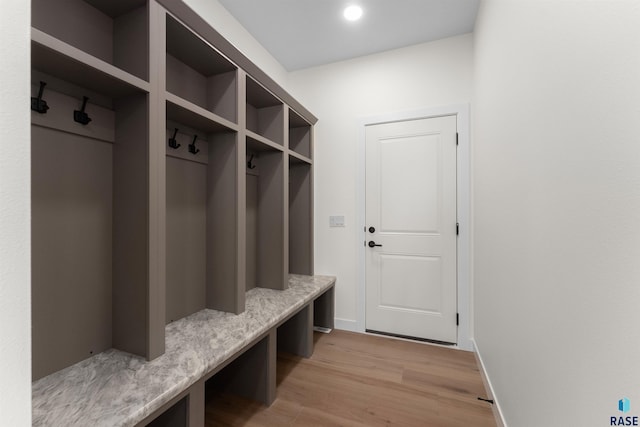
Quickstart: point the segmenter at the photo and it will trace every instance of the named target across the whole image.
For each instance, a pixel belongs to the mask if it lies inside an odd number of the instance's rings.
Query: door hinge
[[[459,326],[459,313],[456,313],[456,326]]]
[[[459,223],[456,223],[456,235],[459,235]]]
[[[459,135],[460,134],[456,133],[456,145],[459,145]]]

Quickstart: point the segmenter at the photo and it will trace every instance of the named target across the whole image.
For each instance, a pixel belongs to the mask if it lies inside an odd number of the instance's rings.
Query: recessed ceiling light
[[[361,18],[363,13],[363,11],[361,7],[356,5],[352,5],[345,8],[343,14],[345,18],[346,19],[350,21],[355,21]]]

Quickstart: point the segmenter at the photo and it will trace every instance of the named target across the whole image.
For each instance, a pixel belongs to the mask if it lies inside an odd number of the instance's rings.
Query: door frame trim
[[[472,334],[472,318],[470,272],[471,217],[470,212],[471,192],[470,169],[470,104],[464,103],[432,107],[415,110],[393,112],[359,118],[357,122],[358,133],[357,152],[357,216],[356,241],[358,257],[357,282],[357,318],[354,326],[357,332],[365,333],[366,295],[366,285],[365,248],[362,241],[366,240],[365,225],[366,208],[365,201],[365,176],[366,164],[365,160],[366,126],[393,122],[455,115],[457,119],[458,145],[457,160],[457,214],[460,227],[457,244],[457,302],[459,317],[457,348],[473,352]]]

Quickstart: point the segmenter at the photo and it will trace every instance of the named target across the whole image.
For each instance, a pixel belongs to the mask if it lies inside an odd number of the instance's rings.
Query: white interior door
[[[447,116],[366,126],[366,329],[399,335],[453,343],[457,340],[456,154],[456,116]]]

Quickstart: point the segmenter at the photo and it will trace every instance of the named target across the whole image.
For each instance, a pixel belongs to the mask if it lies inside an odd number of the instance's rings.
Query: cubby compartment
[[[312,178],[312,165],[295,157],[289,156],[289,163],[289,272],[293,274],[313,275],[313,217]]]
[[[238,229],[237,225],[238,205],[237,191],[238,167],[237,132],[218,123],[211,121],[167,101],[166,163],[166,323],[174,321],[206,308],[210,308],[237,313],[244,309],[243,292],[238,292],[237,265]]]
[[[37,97],[42,81],[47,83],[41,99],[47,103],[46,113],[32,112],[31,178],[32,182],[32,372],[34,380],[43,377],[112,347],[145,357],[149,356],[148,347],[149,326],[147,321],[149,277],[148,159],[149,155],[148,94],[133,89],[118,97],[90,90],[36,71],[32,71],[32,96]],[[75,112],[83,110],[89,120],[87,124],[74,121]],[[83,109],[84,95],[89,98]]]
[[[269,406],[275,398],[276,390],[276,362],[277,352],[276,333],[272,330],[266,334],[260,339],[249,345],[240,352],[238,356],[223,365],[224,367],[211,376],[205,383],[205,403],[215,401],[222,394],[229,393],[260,402]],[[207,419],[206,424],[215,424],[215,420]]]
[[[284,322],[277,328],[277,351],[296,355],[308,358],[313,354],[313,323],[314,317],[313,304],[311,303],[303,307],[300,311]]]
[[[188,418],[188,397],[184,397],[173,405],[151,422],[147,424],[147,427],[189,427]]]
[[[313,301],[313,322],[314,330],[326,333],[334,329],[335,305],[335,290],[333,286]]]
[[[289,149],[302,156],[308,159],[312,159],[312,138],[311,125],[293,110],[289,109],[288,111],[289,117]]]
[[[284,199],[285,195],[284,154],[276,144],[269,144],[247,137],[246,142],[247,163],[246,174],[246,290],[258,287],[277,289],[285,289],[287,283],[285,255],[285,224]]]
[[[229,61],[203,40],[172,17],[167,14],[166,21],[166,90],[170,93],[236,124],[237,122],[237,67]]]
[[[78,50],[127,72],[145,81],[149,80],[149,55],[148,44],[149,22],[147,0],[116,1],[102,0],[32,0],[32,27]],[[56,47],[65,51],[65,47],[54,40]],[[96,67],[101,68],[98,63]]]
[[[284,145],[284,107],[283,103],[253,79],[247,76],[246,81],[246,128],[250,131],[269,140],[279,145]]]

